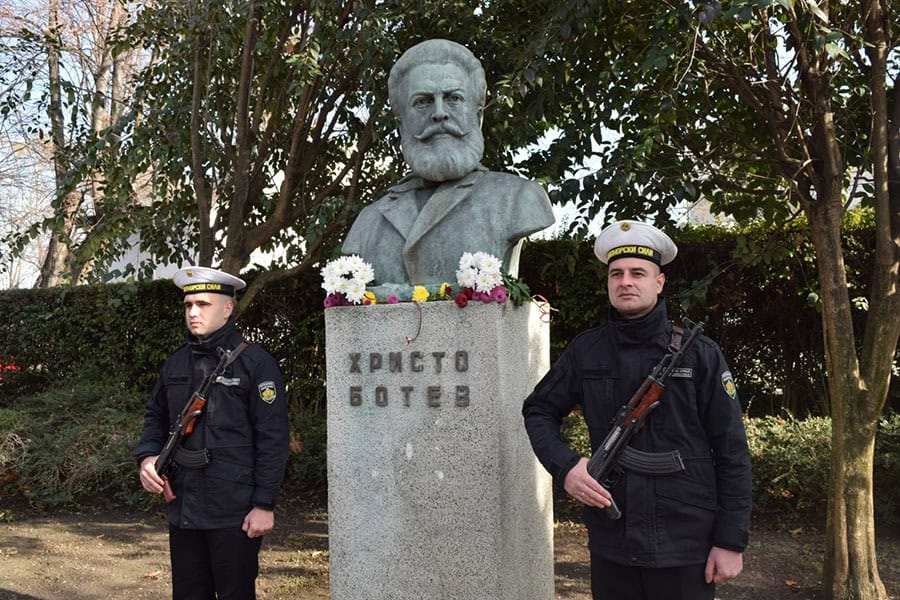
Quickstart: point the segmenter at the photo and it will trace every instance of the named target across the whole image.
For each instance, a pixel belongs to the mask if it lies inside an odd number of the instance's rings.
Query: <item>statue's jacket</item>
[[[516,273],[522,238],[551,225],[554,219],[546,192],[537,184],[512,174],[488,171],[480,166],[463,178],[438,185],[419,212],[416,201],[417,192],[427,185],[420,177],[409,176],[391,188],[386,195],[363,209],[350,230],[342,248],[344,254],[357,254],[372,265],[375,272],[374,284],[391,283],[431,284],[454,283],[460,257],[466,252],[485,252],[501,259],[505,271]]]

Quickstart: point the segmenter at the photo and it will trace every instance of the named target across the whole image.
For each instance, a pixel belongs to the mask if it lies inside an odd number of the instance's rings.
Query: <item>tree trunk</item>
[[[886,600],[887,595],[877,567],[874,519],[873,468],[876,427],[884,404],[898,333],[897,286],[897,255],[892,250],[890,227],[885,227],[887,200],[886,162],[887,134],[884,98],[886,35],[882,0],[863,0],[866,44],[882,49],[873,53],[867,48],[872,65],[868,70],[872,92],[873,123],[871,141],[874,156],[876,221],[876,261],[871,289],[869,323],[860,349],[855,334],[841,241],[842,181],[845,170],[830,106],[830,77],[822,62],[807,59],[818,54],[807,52],[801,87],[811,104],[813,118],[812,135],[805,141],[809,159],[804,176],[813,189],[802,196],[803,210],[807,214],[816,254],[822,311],[827,380],[832,419],[832,446],[823,584],[825,597],[831,600]]]
[[[246,233],[245,216],[253,203],[255,191],[251,181],[251,154],[256,145],[255,126],[252,122],[251,105],[251,95],[254,88],[254,78],[256,67],[255,53],[262,7],[252,0],[246,7],[247,21],[245,28],[235,114],[236,150],[234,162],[234,197],[229,208],[227,231],[227,240],[222,265],[227,272],[238,273],[248,261],[250,252],[246,245]]]
[[[51,123],[56,194],[59,195],[64,188],[69,162],[65,155],[66,148],[61,96],[60,67],[61,42],[59,34],[59,6],[57,0],[50,0],[48,7],[48,24],[46,38],[48,58],[48,74],[50,94],[48,113]],[[72,242],[71,237],[75,228],[75,218],[82,201],[81,195],[73,190],[58,198],[59,206],[57,213],[60,217],[59,224],[53,228],[47,252],[36,287],[44,288],[54,286],[64,282],[64,276],[68,273],[74,256],[70,246]]]
[[[875,436],[878,414],[873,415],[872,400],[861,377],[855,346],[850,303],[840,239],[841,204],[839,195],[833,200],[820,199],[811,204],[807,211],[816,252],[822,301],[826,361],[832,410],[832,458],[826,531],[826,546],[823,584],[826,598],[837,600],[879,600],[888,598],[878,572],[875,543],[872,473]]]
[[[198,225],[197,239],[198,245],[197,265],[211,266],[214,253],[214,233],[211,222],[212,202],[213,190],[207,181],[204,167],[207,157],[207,148],[203,130],[204,125],[203,110],[204,96],[208,87],[208,33],[200,26],[197,30],[194,53],[192,99],[190,133],[192,180],[197,207]],[[194,7],[200,10],[200,3],[194,3]]]
[[[127,14],[124,5],[117,0],[107,6],[99,2],[96,7],[98,24],[97,28],[98,40],[94,48],[96,55],[96,65],[92,76],[93,80],[94,96],[91,107],[91,131],[99,138],[114,122],[116,112],[123,99],[124,86],[120,76],[116,80],[117,72],[122,70],[116,68],[120,51],[113,42],[113,36],[124,25]],[[90,194],[94,215],[94,221],[85,233],[90,238],[92,228],[104,219],[105,211],[103,199],[104,178],[102,173],[92,175],[90,182]],[[74,259],[70,265],[70,275],[72,283],[84,283],[93,268],[94,256],[84,256],[80,249],[75,249]]]

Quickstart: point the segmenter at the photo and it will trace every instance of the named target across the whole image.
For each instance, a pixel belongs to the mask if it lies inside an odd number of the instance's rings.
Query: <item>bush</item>
[[[293,452],[287,467],[283,495],[300,496],[311,499],[322,498],[327,488],[327,464],[326,455],[327,441],[325,417],[310,410],[304,410],[291,415],[292,447]]]
[[[813,417],[799,420],[791,416],[785,417],[763,417],[746,421],[754,474],[754,502],[757,510],[783,510],[801,512],[820,511],[827,501],[830,461],[831,421],[827,418]],[[900,498],[900,476],[897,471],[900,464],[900,414],[881,419],[877,430],[873,470],[875,513],[877,520],[887,525],[898,524],[898,502]]]
[[[69,382],[65,387],[55,387],[21,400],[11,409],[0,411],[0,431],[6,432],[0,442],[0,492],[4,497],[17,496],[39,510],[62,507],[83,507],[91,505],[139,508],[150,506],[154,499],[144,492],[138,482],[136,461],[130,456],[141,429],[144,401],[121,385],[107,383],[99,379]]]
[[[137,464],[131,454],[141,434],[146,397],[120,384],[110,383],[99,377],[86,377],[15,401],[11,408],[0,409],[0,499],[24,502],[38,510],[95,506],[99,508],[124,507],[138,509],[160,508],[160,497],[145,493],[139,482]],[[327,485],[325,419],[313,410],[291,410],[292,451],[286,471],[283,495],[289,494],[316,499],[322,495]]]
[[[757,510],[776,509],[807,511],[813,507],[822,507],[827,497],[830,461],[831,419],[819,417],[812,417],[800,420],[793,417],[767,416],[761,418],[745,419],[754,477],[754,504]]]
[[[900,525],[900,414],[894,414],[880,420],[876,436],[875,449],[874,480],[874,506],[876,519],[880,519],[882,523],[892,525]]]

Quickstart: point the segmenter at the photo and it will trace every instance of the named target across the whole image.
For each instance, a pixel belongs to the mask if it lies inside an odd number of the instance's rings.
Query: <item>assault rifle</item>
[[[674,472],[685,469],[679,451],[658,454],[642,452],[627,445],[643,425],[648,415],[658,406],[667,381],[690,347],[703,330],[704,322],[695,324],[686,319],[684,332],[680,345],[674,337],[666,354],[627,403],[621,407],[612,423],[612,428],[589,461],[587,469],[590,475],[607,489],[611,489],[621,477],[623,466],[645,473],[662,474]],[[621,518],[621,512],[613,500],[611,505],[605,509],[611,519]]]
[[[172,502],[176,497],[173,492],[168,477],[174,469],[176,453],[181,446],[181,440],[193,432],[197,419],[202,413],[204,407],[207,402],[210,389],[217,379],[222,376],[227,366],[231,361],[230,357],[235,351],[224,350],[220,346],[217,350],[220,358],[216,367],[204,380],[185,405],[170,431],[169,436],[155,463],[156,472],[164,480],[163,494],[167,503]]]

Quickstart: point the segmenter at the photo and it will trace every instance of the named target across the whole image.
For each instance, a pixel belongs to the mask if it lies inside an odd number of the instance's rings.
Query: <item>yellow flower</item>
[[[441,284],[439,293],[441,297],[445,298],[445,299],[449,297],[450,291],[450,285],[446,282],[445,282]]]
[[[362,304],[367,305],[373,305],[377,303],[377,298],[374,293],[370,291],[366,291],[363,296]]]
[[[428,300],[429,294],[428,290],[423,286],[415,286],[413,290],[412,297],[413,302],[425,302]]]

